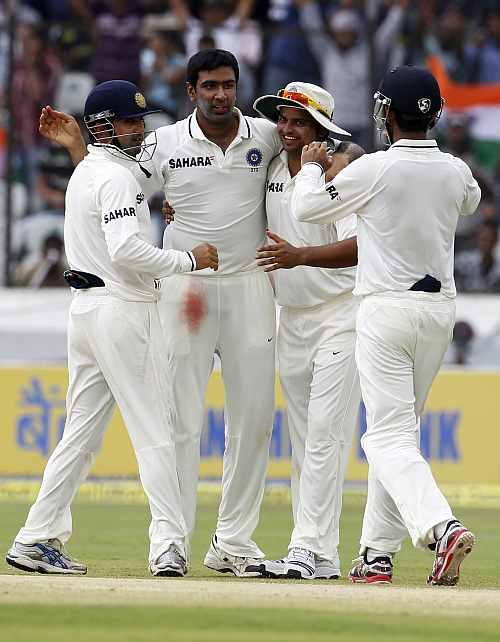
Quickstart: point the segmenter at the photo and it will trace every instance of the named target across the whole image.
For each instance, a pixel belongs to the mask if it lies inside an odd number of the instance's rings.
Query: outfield
[[[188,642],[273,642],[366,641],[393,638],[407,642],[458,641],[497,640],[500,623],[500,549],[498,545],[498,508],[460,508],[457,513],[476,533],[478,542],[473,554],[466,563],[460,587],[450,589],[425,587],[425,579],[432,563],[432,555],[406,546],[397,559],[394,585],[390,587],[351,586],[345,579],[335,582],[304,582],[237,579],[219,575],[204,568],[202,562],[215,523],[217,500],[216,495],[203,493],[200,497],[197,532],[193,544],[193,563],[189,576],[183,579],[151,578],[146,568],[148,508],[142,503],[96,503],[80,500],[74,507],[75,534],[69,548],[73,555],[89,563],[89,575],[84,578],[50,577],[18,573],[3,562],[0,574],[0,642],[105,642],[177,641]],[[271,558],[284,555],[291,524],[288,493],[276,492],[267,495],[256,539]],[[364,498],[359,493],[347,493],[343,515],[341,557],[344,574],[356,553]],[[2,517],[0,548],[4,552],[25,516],[27,503],[5,500],[0,506]]]

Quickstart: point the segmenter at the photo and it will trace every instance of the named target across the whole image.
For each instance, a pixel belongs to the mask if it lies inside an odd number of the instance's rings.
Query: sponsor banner
[[[421,423],[421,447],[439,482],[457,484],[500,484],[500,373],[443,372],[438,377],[432,389]],[[65,394],[67,383],[67,371],[63,368],[0,368],[0,396],[2,407],[2,419],[0,461],[0,476],[41,476],[46,461],[63,433],[65,422]],[[215,372],[210,379],[206,399],[206,418],[201,445],[200,477],[207,480],[221,478],[224,438],[223,386],[219,372]],[[134,455],[119,412],[115,411],[102,446],[91,471],[92,476],[110,478],[137,478],[137,468]],[[276,380],[277,403],[270,453],[269,480],[288,480],[290,475],[290,444],[282,393]],[[348,481],[361,482],[366,480],[367,466],[360,440],[366,426],[364,409],[361,405],[347,476]]]

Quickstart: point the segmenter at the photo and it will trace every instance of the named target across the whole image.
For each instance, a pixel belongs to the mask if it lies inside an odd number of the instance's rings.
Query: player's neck
[[[301,150],[295,150],[297,151],[287,152],[288,167],[290,174],[292,178],[300,171],[301,167]]]
[[[199,109],[196,113],[197,122],[200,128],[208,140],[212,141],[221,147],[224,151],[235,138],[239,128],[239,117],[237,113],[233,113],[233,118],[222,122],[208,121]]]

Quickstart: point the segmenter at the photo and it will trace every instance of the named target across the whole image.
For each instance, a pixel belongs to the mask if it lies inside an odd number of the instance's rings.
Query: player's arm
[[[139,187],[128,172],[121,173],[117,171],[103,181],[98,190],[97,198],[101,212],[101,224],[111,260],[116,263],[149,275],[155,278],[162,278],[176,273],[187,272],[207,268],[218,269],[218,257],[216,248],[209,244],[202,244],[196,247],[190,252],[171,250],[163,250],[154,246],[140,238],[136,207],[136,197]]]
[[[49,104],[42,109],[39,121],[39,130],[40,134],[49,140],[67,149],[75,166],[83,159],[87,152],[85,141],[82,134],[76,119],[72,116],[59,111],[54,110]]]
[[[326,143],[313,143],[304,147],[302,154],[302,167],[296,177],[291,200],[291,214],[300,221],[319,224],[335,222],[361,210],[371,197],[371,181],[368,177],[371,172],[366,161],[366,156],[359,158],[340,171],[333,181],[325,182],[325,174],[330,170],[333,160],[327,153]]]
[[[468,165],[459,159],[455,159],[460,161],[460,166],[464,179],[464,199],[462,204],[461,215],[471,215],[476,212],[481,198],[481,190]]]
[[[301,265],[306,266],[328,268],[343,268],[357,265],[357,240],[355,236],[338,242],[321,246],[305,246],[297,247],[292,245],[284,239],[268,230],[267,235],[274,243],[258,247],[256,256],[258,265],[264,267],[264,272],[270,272],[279,269],[290,269]]]

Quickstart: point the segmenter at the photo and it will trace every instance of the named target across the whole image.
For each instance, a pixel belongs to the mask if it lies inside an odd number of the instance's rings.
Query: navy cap
[[[84,115],[84,119],[86,123],[91,123],[102,118],[139,118],[151,113],[155,113],[162,110],[148,110],[145,98],[139,88],[134,84],[130,82],[122,80],[111,80],[99,84],[90,92],[85,102]]]
[[[392,69],[386,73],[379,87],[379,92],[384,96],[391,99],[390,108],[394,109],[403,115],[414,118],[426,118],[438,113],[442,107],[442,101],[440,89],[437,80],[427,69],[409,66],[403,66]]]

